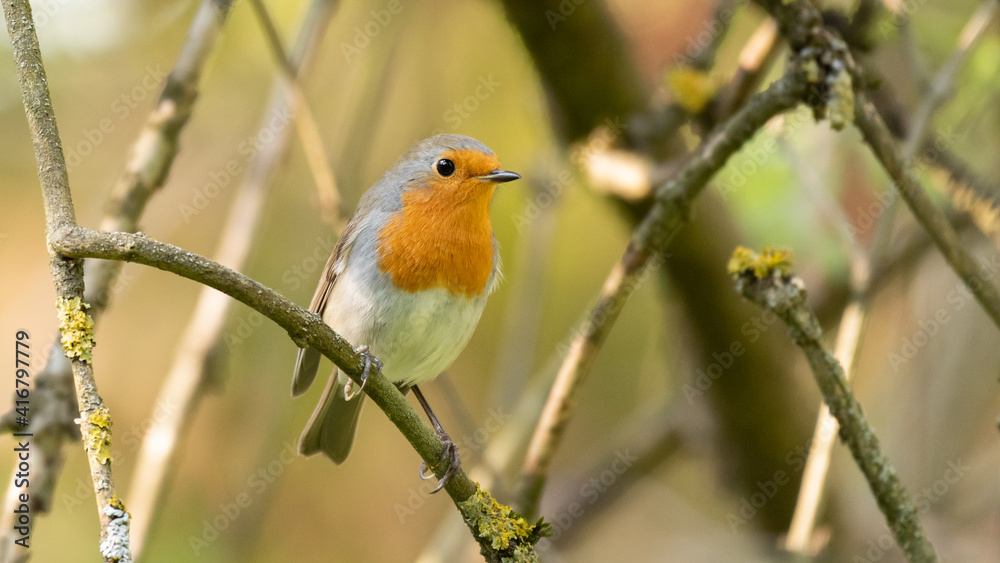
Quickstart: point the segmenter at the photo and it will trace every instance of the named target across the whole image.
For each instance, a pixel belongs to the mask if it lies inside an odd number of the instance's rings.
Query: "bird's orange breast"
[[[494,267],[494,239],[489,217],[489,204],[495,185],[472,178],[438,179],[435,184],[405,191],[402,196],[402,207],[379,232],[379,258],[381,271],[390,275],[394,285],[405,291],[414,292],[441,287],[453,294],[471,297],[481,294],[486,288]]]

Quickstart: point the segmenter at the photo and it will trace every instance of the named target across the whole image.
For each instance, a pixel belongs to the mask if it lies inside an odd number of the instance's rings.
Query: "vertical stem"
[[[66,258],[55,252],[51,245],[53,233],[62,228],[77,226],[68,180],[68,175],[31,11],[27,0],[3,0],[3,8],[38,168],[46,219],[46,231],[51,259],[50,266],[60,308],[60,329],[63,334],[63,347],[70,359],[80,414],[80,425],[96,497],[101,527],[101,551],[106,561],[132,561],[128,543],[128,517],[123,505],[116,499],[110,455],[111,424],[108,411],[98,393],[89,349],[93,342],[93,320],[86,312],[87,305],[82,302],[84,283],[82,261]],[[79,339],[74,343],[67,338],[71,333]],[[79,338],[87,344],[81,349]]]

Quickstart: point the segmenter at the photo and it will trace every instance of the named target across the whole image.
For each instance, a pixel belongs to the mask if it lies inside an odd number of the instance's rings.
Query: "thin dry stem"
[[[296,130],[312,175],[317,187],[322,217],[339,231],[342,227],[343,219],[340,209],[341,200],[335,177],[328,158],[329,153],[326,149],[310,106],[299,82],[299,71],[295,62],[289,58],[271,17],[262,0],[251,0],[251,5],[262,27],[270,49],[287,84],[297,127]],[[331,11],[335,9],[337,2],[330,0],[324,3]]]
[[[143,440],[129,495],[133,518],[133,548],[137,557],[142,553],[150,530],[162,505],[167,476],[174,468],[179,451],[211,377],[211,356],[218,348],[232,300],[223,294],[205,286],[201,291],[197,304],[183,335],[174,361],[155,404],[160,412]],[[223,230],[216,254],[218,262],[234,270],[240,270],[248,257],[267,194],[267,187],[274,170],[287,151],[290,137],[287,129],[282,129],[266,147],[256,154],[235,197]],[[289,63],[298,75],[304,61],[310,60],[320,44],[336,5],[328,0],[316,0],[303,22],[293,59]],[[283,115],[296,105],[292,83],[280,78],[273,90],[272,97],[263,114],[263,127],[275,115]]]

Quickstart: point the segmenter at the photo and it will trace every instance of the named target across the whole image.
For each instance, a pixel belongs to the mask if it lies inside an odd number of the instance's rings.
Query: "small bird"
[[[448,468],[435,493],[459,467],[457,448],[442,427],[416,385],[434,379],[452,363],[470,340],[492,290],[500,278],[500,261],[497,242],[489,219],[489,206],[497,184],[520,179],[518,174],[501,169],[497,156],[481,142],[463,135],[440,134],[415,143],[363,196],[327,262],[309,308],[366,357],[365,380],[373,369],[382,371],[404,394],[411,388],[446,447]],[[306,456],[321,452],[339,465],[350,453],[364,396],[351,380],[334,368],[320,401],[299,440],[299,452]],[[291,388],[293,397],[304,393],[316,376],[321,355],[316,349],[299,349]],[[421,477],[428,477],[422,464]]]

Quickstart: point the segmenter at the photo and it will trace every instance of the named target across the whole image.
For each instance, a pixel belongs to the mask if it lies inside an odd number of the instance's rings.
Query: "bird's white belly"
[[[471,298],[453,295],[443,288],[438,288],[411,293],[396,289],[386,278],[370,271],[361,273],[371,276],[365,284],[348,268],[339,277],[331,295],[323,317],[325,322],[354,346],[368,345],[372,353],[383,362],[383,374],[396,384],[417,384],[435,378],[452,364],[471,338],[485,305],[486,295]]]

